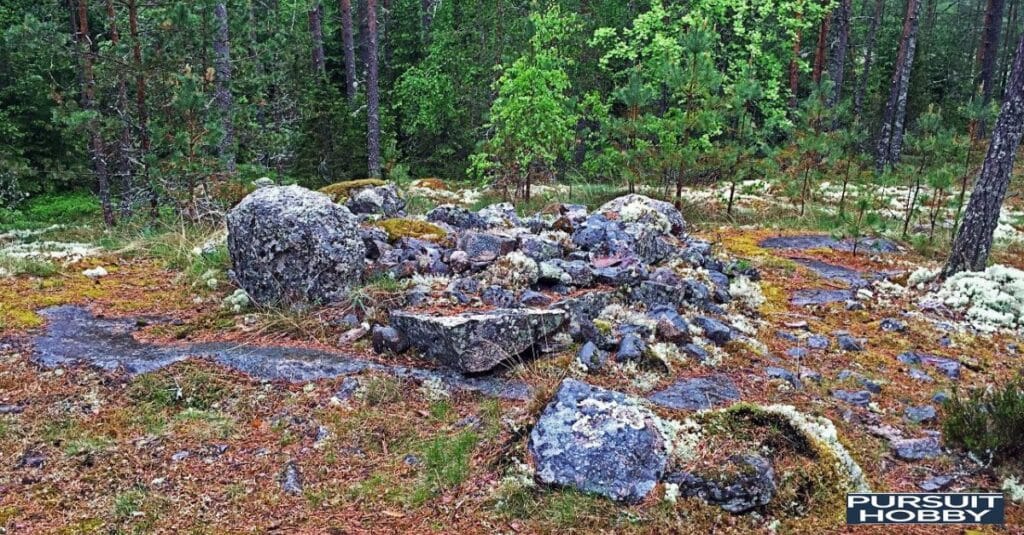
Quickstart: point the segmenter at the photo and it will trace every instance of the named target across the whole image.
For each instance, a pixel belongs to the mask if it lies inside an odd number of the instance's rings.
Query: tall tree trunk
[[[790,96],[789,107],[794,110],[797,106],[798,100],[799,78],[799,59],[801,47],[801,30],[798,29],[794,38],[791,60],[789,64],[789,80]]]
[[[215,4],[214,11],[217,26],[215,32],[214,46],[216,83],[215,88],[215,100],[220,113],[220,117],[223,134],[218,146],[218,150],[222,163],[228,173],[234,173],[236,169],[234,142],[233,105],[233,99],[231,91],[232,69],[230,51],[229,28],[229,21],[225,2],[221,1]]]
[[[835,106],[841,98],[844,79],[845,65],[848,48],[850,28],[851,0],[840,0],[834,14],[833,30],[835,34],[835,46],[832,52],[829,68],[829,75],[833,83],[833,90],[826,103],[829,108]]]
[[[909,85],[914,57],[921,5],[921,0],[908,0],[902,35],[891,82],[889,95],[884,112],[882,125],[878,140],[876,156],[876,169],[880,171],[886,166],[899,161],[902,145],[906,114],[906,108]]]
[[[1003,44],[1002,58],[999,63],[1002,65],[1002,71],[999,75],[999,83],[1001,91],[1005,91],[1012,61],[1011,60],[1012,48],[1018,36],[1017,20],[1019,11],[1020,0],[1010,0],[1007,17],[1007,32]]]
[[[136,72],[136,100],[140,146],[139,160],[142,162],[143,178],[147,185],[149,196],[151,221],[155,222],[159,216],[158,195],[156,185],[150,181],[148,159],[151,144],[148,123],[149,113],[148,115],[146,80],[139,29],[137,0],[127,0],[129,15],[129,29],[132,40],[132,49],[133,61]]]
[[[854,100],[854,107],[853,111],[855,118],[860,118],[863,110],[864,99],[875,54],[875,50],[877,43],[877,33],[882,21],[884,10],[885,0],[876,0],[874,12],[872,17],[864,47],[862,72],[859,77]]]
[[[979,78],[979,83],[981,87],[982,101],[986,105],[990,102],[993,90],[994,75],[996,67],[999,41],[1005,4],[1005,0],[988,0],[984,20],[981,42],[978,50]],[[984,137],[986,126],[982,120],[974,130],[975,140]]]
[[[127,85],[124,68],[120,64],[117,68],[117,95],[115,105],[116,111],[120,117],[122,125],[120,138],[116,150],[115,158],[116,162],[116,171],[119,176],[121,185],[121,203],[120,210],[122,218],[130,216],[132,209],[132,176],[129,158],[131,151],[131,144],[130,123],[127,112]],[[109,27],[108,31],[114,51],[117,52],[120,44],[120,35],[118,30],[116,13],[113,0],[106,0],[106,7]]]
[[[93,169],[96,176],[104,223],[109,227],[115,225],[115,220],[111,203],[109,180],[104,143],[102,139],[99,122],[95,115],[98,111],[95,100],[95,82],[93,69],[95,58],[88,25],[88,9],[87,0],[78,0],[77,9],[77,18],[78,26],[76,39],[81,57],[83,90],[82,97],[82,109],[93,114],[87,124],[90,157]]]
[[[943,276],[947,277],[961,271],[979,271],[985,269],[993,241],[993,236],[1010,179],[1015,157],[1024,129],[1024,37],[1018,44],[1009,82],[999,116],[993,130],[981,172],[975,185],[961,226],[953,243],[951,253],[943,270]]]
[[[812,73],[812,80],[815,85],[819,84],[823,73],[826,61],[828,36],[830,27],[831,17],[827,15],[822,18],[819,30],[815,51],[815,55]],[[826,4],[830,1],[831,0],[826,0]]]
[[[381,174],[380,144],[379,104],[378,69],[377,0],[367,0],[366,4],[367,14],[367,27],[368,31],[367,40],[367,123],[368,173],[371,178],[379,178]]]
[[[430,30],[433,21],[435,8],[439,0],[421,0],[421,17],[422,43],[425,45],[429,44]]]
[[[353,24],[351,0],[340,0],[340,6],[345,69],[346,89],[346,94],[350,103],[354,103],[356,96],[356,76],[355,53],[353,33]]]
[[[314,72],[319,76],[325,74],[325,59],[322,24],[324,11],[323,10],[323,5],[318,2],[308,12],[309,27],[312,44],[312,64]]]

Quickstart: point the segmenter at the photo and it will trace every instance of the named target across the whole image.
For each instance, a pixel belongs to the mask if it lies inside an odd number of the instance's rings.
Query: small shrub
[[[146,404],[159,408],[178,407],[189,409],[207,410],[230,394],[225,381],[203,370],[190,368],[183,373],[173,375],[160,373],[155,373],[140,375],[132,384],[129,390],[130,397],[139,403]]]
[[[31,258],[12,257],[3,255],[0,259],[0,271],[14,276],[25,275],[43,278],[50,277],[57,274],[59,270],[58,266],[50,261]]]
[[[421,485],[412,495],[412,499],[415,504],[420,504],[430,497],[450,488],[458,486],[468,478],[470,471],[470,462],[474,451],[479,441],[478,435],[471,431],[464,431],[455,435],[439,435],[427,442],[423,450],[424,479]]]
[[[98,199],[92,194],[85,192],[77,192],[73,193],[49,194],[38,195],[30,199],[22,209],[27,218],[38,221],[66,223],[72,220],[81,219],[98,214],[100,209]]]
[[[961,448],[983,458],[990,457],[995,463],[1018,458],[1024,451],[1024,379],[1019,378],[999,388],[987,389],[974,389],[966,395],[956,394],[944,403],[943,431],[946,442],[950,445]]]

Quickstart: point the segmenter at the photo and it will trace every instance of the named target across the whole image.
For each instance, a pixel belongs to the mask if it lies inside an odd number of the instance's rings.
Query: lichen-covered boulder
[[[464,373],[478,373],[490,371],[504,362],[523,354],[558,330],[566,320],[566,313],[560,310],[516,309],[498,309],[488,312],[441,316],[403,311],[396,311],[391,313],[391,325],[403,333],[410,343],[430,359]]]
[[[611,200],[600,207],[596,212],[607,215],[613,214],[617,219],[625,223],[639,223],[659,229],[665,233],[681,237],[686,231],[686,222],[682,215],[671,203],[654,199],[643,195],[635,194],[629,194]]]
[[[392,183],[383,185],[363,187],[351,191],[345,205],[353,214],[378,214],[388,217],[399,215],[405,206],[405,201],[400,197],[396,188]]]
[[[347,209],[332,202],[328,196],[297,186],[260,188],[243,199],[227,216],[228,249],[232,264],[231,277],[257,303],[298,307],[335,301],[344,297],[348,289],[359,282],[363,271],[366,252],[356,219]]]
[[[545,408],[530,435],[529,448],[539,481],[546,484],[571,487],[587,492],[593,492],[622,502],[633,503],[641,501],[652,491],[664,472],[668,459],[666,440],[658,426],[659,418],[634,399],[620,393],[589,385],[573,379],[566,379],[562,383],[553,401]]]

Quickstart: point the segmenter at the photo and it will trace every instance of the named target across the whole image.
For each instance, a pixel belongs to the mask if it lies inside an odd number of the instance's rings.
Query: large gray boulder
[[[684,217],[671,203],[636,194],[631,194],[615,198],[598,208],[598,213],[613,217],[625,223],[637,223],[658,229],[665,233],[680,236],[685,235],[686,225]]]
[[[298,307],[335,301],[344,297],[348,289],[361,280],[366,249],[359,233],[357,220],[347,209],[332,202],[328,196],[297,186],[260,188],[247,196],[227,216],[229,254],[232,262],[231,278],[257,303]]]
[[[566,313],[561,310],[517,309],[497,309],[489,312],[441,316],[403,311],[396,311],[391,313],[391,325],[403,333],[410,343],[432,360],[465,373],[478,373],[490,371],[503,362],[523,354],[559,329],[565,321]]]
[[[668,459],[665,439],[659,429],[657,416],[634,399],[620,393],[589,385],[573,379],[566,379],[562,383],[553,401],[545,408],[531,433],[529,447],[539,480],[546,484],[571,487],[587,492],[593,492],[619,501],[631,503],[639,502],[651,492],[664,472]]]

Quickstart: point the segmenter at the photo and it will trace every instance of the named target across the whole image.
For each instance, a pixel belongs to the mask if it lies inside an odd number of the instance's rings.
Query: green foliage
[[[451,488],[458,486],[468,478],[472,456],[479,442],[477,434],[471,431],[463,431],[454,435],[441,434],[429,440],[424,446],[422,452],[423,470],[424,476],[422,484],[412,496],[413,502],[418,505],[430,497]]]
[[[69,192],[71,193],[47,194],[35,196],[20,209],[26,218],[37,222],[56,223],[66,223],[97,215],[100,208],[96,197],[86,192]]]
[[[972,453],[984,460],[999,462],[1018,460],[1024,450],[1024,381],[1018,378],[1000,387],[972,390],[965,395],[958,393],[945,402],[943,408],[943,435],[947,443]]]
[[[473,156],[472,165],[477,176],[494,175],[499,186],[506,188],[513,185],[523,198],[529,198],[529,183],[533,176],[546,177],[551,175],[553,165],[558,158],[564,156],[572,139],[576,116],[569,93],[571,85],[567,71],[573,62],[564,46],[565,38],[578,31],[579,25],[577,18],[570,14],[563,14],[556,4],[543,13],[532,13],[529,18],[534,30],[528,51],[504,71],[495,85],[498,96],[491,108],[490,117],[494,135],[486,142],[485,153]]]

